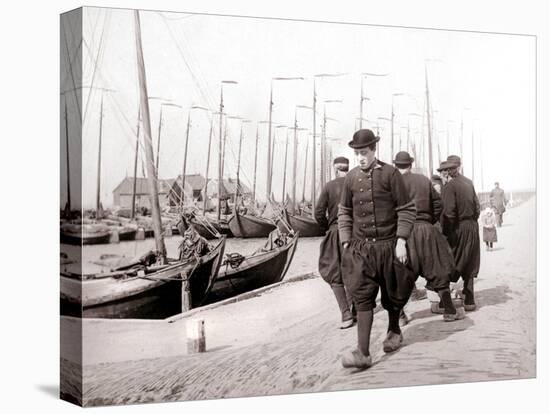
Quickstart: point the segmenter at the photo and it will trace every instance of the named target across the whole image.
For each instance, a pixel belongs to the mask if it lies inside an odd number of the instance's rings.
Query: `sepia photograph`
[[[59,147],[59,214],[60,398],[85,407],[296,394],[535,378],[537,373],[537,39],[534,35],[188,12],[83,7],[60,14]]]

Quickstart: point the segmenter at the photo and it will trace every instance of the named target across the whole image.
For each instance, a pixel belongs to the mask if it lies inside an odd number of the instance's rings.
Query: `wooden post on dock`
[[[188,273],[183,273],[181,274],[182,280],[182,298],[181,302],[182,312],[185,312],[190,310],[192,306],[191,297],[190,286],[189,284]]]
[[[187,350],[189,354],[196,353],[201,353],[206,351],[205,332],[205,324],[204,320],[200,319],[191,319],[186,322],[187,344]]]

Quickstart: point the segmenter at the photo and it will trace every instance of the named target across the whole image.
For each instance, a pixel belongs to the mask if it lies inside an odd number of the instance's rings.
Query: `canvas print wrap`
[[[60,132],[60,252],[61,398],[82,406],[194,400],[527,378],[536,376],[536,322],[535,233],[536,229],[535,38],[531,36],[222,15],[84,7],[61,15]]]

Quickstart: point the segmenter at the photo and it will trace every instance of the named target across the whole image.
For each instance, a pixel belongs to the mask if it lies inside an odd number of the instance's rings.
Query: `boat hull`
[[[133,229],[125,229],[120,231],[119,231],[118,235],[119,239],[119,241],[130,241],[135,240],[135,235],[136,237],[137,230]]]
[[[181,274],[190,274],[189,285],[192,308],[202,305],[213,285],[221,263],[225,246],[225,238],[222,238],[211,252],[201,258],[199,264],[195,261],[173,263],[160,270],[143,275],[138,274],[129,276],[101,277],[97,279],[85,280],[61,275],[61,313],[72,316],[91,318],[133,318],[162,319],[182,311],[182,282],[178,279]]]
[[[108,244],[110,241],[110,231],[100,231],[88,234],[80,232],[69,232],[62,229],[60,232],[60,240],[61,244],[78,245]]]
[[[293,258],[296,248],[299,234],[295,234],[284,246],[276,248],[272,250],[248,257],[237,267],[233,269],[228,263],[221,266],[214,284],[207,298],[206,303],[211,303],[231,297],[282,281],[286,274]]]
[[[218,233],[228,238],[233,236],[231,231],[227,222],[214,220],[208,218],[204,218]],[[216,239],[216,236],[200,221],[196,219],[190,219],[193,225],[200,235],[208,240]]]
[[[234,237],[241,238],[263,238],[268,237],[271,232],[277,227],[270,222],[262,218],[246,215],[234,214],[229,221],[229,227]]]
[[[288,232],[288,227],[299,233],[301,237],[320,237],[325,235],[325,233],[316,221],[310,217],[299,215],[292,215],[285,211],[284,216],[286,219],[287,226],[280,220],[277,225],[281,232]]]

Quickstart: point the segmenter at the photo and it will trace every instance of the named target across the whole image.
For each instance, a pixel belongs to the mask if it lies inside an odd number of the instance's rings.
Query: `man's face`
[[[436,183],[432,186],[434,186],[434,188],[439,195],[441,192],[441,185],[438,183]]]
[[[449,180],[450,177],[449,176],[448,170],[442,170],[440,175],[443,183],[446,184]]]
[[[402,175],[403,175],[409,172],[409,168],[403,168],[401,165],[401,167],[397,165],[395,165],[395,166]]]
[[[375,157],[375,151],[368,148],[362,148],[358,149],[355,149],[354,152],[357,159],[361,168],[367,168],[374,159]]]

